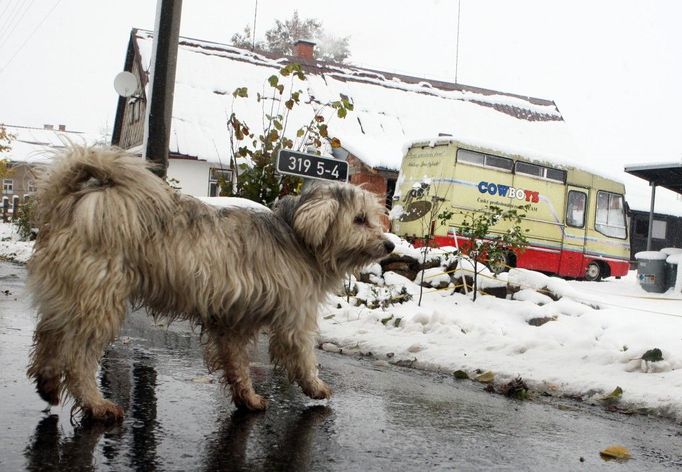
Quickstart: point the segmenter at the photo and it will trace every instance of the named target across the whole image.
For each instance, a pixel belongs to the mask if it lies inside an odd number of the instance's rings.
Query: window
[[[550,180],[555,180],[564,183],[566,180],[566,171],[552,168],[546,168],[546,172],[545,177]]]
[[[542,177],[544,173],[542,167],[537,165],[524,162],[520,161],[516,161],[516,173]]]
[[[494,167],[505,170],[511,172],[513,165],[513,161],[510,159],[500,157],[491,155],[486,155],[486,160],[485,165],[487,166]]]
[[[386,181],[386,196],[385,203],[387,209],[391,209],[393,204],[393,197],[395,193],[396,183],[397,179],[388,178]]]
[[[511,172],[513,165],[513,161],[510,159],[478,152],[464,149],[458,149],[457,154],[457,161],[465,163],[488,167],[492,167],[501,170]]]
[[[35,181],[33,180],[29,180],[27,183],[27,192],[29,193],[33,193],[37,192],[37,186]]]
[[[648,231],[649,225],[648,218],[641,217],[643,218],[637,218],[635,221],[633,232],[635,236],[642,238],[648,238]],[[655,219],[653,221],[652,235],[652,239],[665,239],[667,231],[667,221],[663,220]]]
[[[572,190],[568,194],[566,220],[566,224],[573,227],[582,228],[584,227],[585,219],[585,212],[587,196],[586,193]]]
[[[657,239],[666,239],[667,222],[663,220],[658,220],[654,219],[653,222],[652,234],[652,238]]]
[[[648,220],[641,218],[636,218],[633,231],[636,236],[647,238],[648,236]]]
[[[596,212],[595,229],[601,233],[607,236],[625,239],[626,237],[625,215],[623,195],[602,191],[597,192],[597,203]]]
[[[220,194],[220,182],[232,183],[232,171],[227,169],[211,168],[209,172],[209,191],[208,195],[212,197],[219,196]]]
[[[457,154],[457,161],[467,163],[476,164],[481,166],[485,164],[485,154],[463,149],[458,149]]]
[[[565,183],[566,179],[566,171],[520,161],[516,162],[515,170],[517,174],[523,174],[541,178]]]
[[[3,193],[12,194],[13,192],[13,179],[4,179],[3,182]]]

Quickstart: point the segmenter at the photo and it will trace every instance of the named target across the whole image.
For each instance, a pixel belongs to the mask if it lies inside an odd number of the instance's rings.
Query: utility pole
[[[161,177],[165,178],[168,165],[168,157],[177,57],[182,0],[157,0],[157,7],[152,54],[150,93],[147,101],[143,145],[143,150],[145,159],[155,164],[153,171]]]
[[[457,26],[456,50],[455,67],[455,84],[457,84],[458,78],[458,71],[459,55],[460,33],[460,27],[461,5],[461,0],[458,0]]]

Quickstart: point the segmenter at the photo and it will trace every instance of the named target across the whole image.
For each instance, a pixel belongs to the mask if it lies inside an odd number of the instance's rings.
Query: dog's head
[[[386,238],[382,224],[382,216],[387,212],[376,195],[353,185],[337,183],[314,184],[299,196],[286,199],[277,206],[276,210],[292,227],[297,237],[326,268],[339,272],[349,272],[386,256],[394,250],[394,244]]]

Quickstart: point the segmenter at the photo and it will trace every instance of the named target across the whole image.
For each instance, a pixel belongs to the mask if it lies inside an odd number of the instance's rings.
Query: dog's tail
[[[54,156],[52,164],[39,175],[34,210],[34,219],[40,230],[53,231],[60,228],[79,231],[84,243],[112,248],[124,246],[131,242],[139,244],[147,237],[148,228],[157,228],[165,226],[174,210],[176,197],[175,192],[161,179],[152,174],[146,161],[116,148],[72,146]]]

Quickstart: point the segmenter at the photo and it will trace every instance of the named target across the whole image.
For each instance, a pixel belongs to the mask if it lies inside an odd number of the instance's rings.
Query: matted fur
[[[39,317],[28,373],[42,398],[54,405],[68,394],[84,412],[98,419],[120,419],[124,410],[102,397],[94,376],[104,349],[118,334],[129,305],[144,306],[153,316],[189,320],[202,328],[208,369],[222,370],[224,382],[230,386],[235,405],[254,410],[265,409],[266,401],[254,392],[250,379],[247,346],[262,328],[269,328],[271,359],[284,367],[310,398],[328,398],[332,391],[318,378],[314,350],[318,307],[330,291],[341,283],[344,275],[387,255],[394,247],[384,236],[380,219],[385,210],[373,194],[348,184],[317,184],[300,196],[284,198],[273,213],[244,208],[216,209],[176,192],[148,170],[146,162],[115,148],[71,147],[57,157],[39,181],[36,199],[36,216],[40,231],[28,266],[29,285]]]

